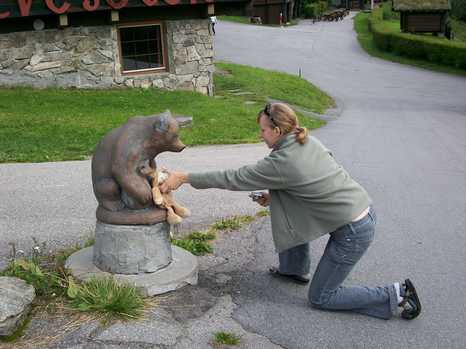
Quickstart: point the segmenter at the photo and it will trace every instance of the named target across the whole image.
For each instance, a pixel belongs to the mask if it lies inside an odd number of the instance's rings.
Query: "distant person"
[[[184,183],[189,183],[196,189],[215,188],[242,191],[269,189],[267,193],[252,193],[253,199],[263,206],[270,206],[273,239],[279,258],[279,266],[268,269],[272,275],[303,284],[310,282],[310,267],[309,242],[329,233],[329,238],[325,250],[313,276],[308,295],[310,305],[318,309],[352,311],[387,320],[400,311],[402,318],[410,320],[415,318],[421,313],[421,305],[415,287],[409,279],[382,287],[346,286],[341,285],[372,242],[375,230],[376,216],[370,197],[364,188],[359,184],[337,163],[332,154],[317,138],[308,135],[308,129],[299,126],[297,116],[288,105],[281,103],[269,103],[257,115],[261,137],[272,151],[268,156],[254,164],[235,169],[198,173],[170,172],[169,177],[161,187],[162,191],[174,190]]]
[[[216,32],[215,31],[215,26],[217,22],[217,20],[216,16],[212,16],[210,17],[212,32],[214,36]]]
[[[444,32],[445,37],[449,40],[453,40],[454,36],[452,30],[452,26],[451,19],[448,17],[446,21],[445,28],[445,34]]]

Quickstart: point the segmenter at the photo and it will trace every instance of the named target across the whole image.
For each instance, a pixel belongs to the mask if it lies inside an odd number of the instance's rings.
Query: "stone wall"
[[[24,85],[38,87],[58,87],[101,88],[122,86],[148,88],[153,87],[168,89],[181,89],[192,90],[211,95],[213,91],[213,39],[209,30],[209,19],[197,19],[193,20],[165,21],[168,61],[168,71],[142,74],[121,74],[121,66],[118,52],[117,31],[116,26],[72,27],[61,29],[0,34],[0,85],[7,86]]]

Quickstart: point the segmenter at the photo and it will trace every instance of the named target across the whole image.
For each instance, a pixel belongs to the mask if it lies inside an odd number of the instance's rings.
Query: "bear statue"
[[[185,148],[178,135],[179,126],[168,110],[163,114],[145,117],[133,117],[124,124],[105,135],[97,146],[92,159],[92,175],[93,189],[98,202],[96,214],[97,220],[104,223],[119,225],[144,225],[153,224],[165,221],[167,216],[166,210],[159,208],[154,205],[151,185],[145,173],[141,173],[140,169],[149,166],[156,170],[155,156],[164,151],[179,152]]]

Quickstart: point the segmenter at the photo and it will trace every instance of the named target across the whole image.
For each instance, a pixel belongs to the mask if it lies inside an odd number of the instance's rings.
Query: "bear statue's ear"
[[[171,117],[171,114],[168,110],[158,116],[155,121],[153,125],[154,130],[161,133],[164,133],[168,131]]]

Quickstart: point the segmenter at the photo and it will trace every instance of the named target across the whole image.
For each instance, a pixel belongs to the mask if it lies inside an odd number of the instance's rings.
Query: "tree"
[[[452,16],[461,20],[466,21],[466,1],[464,0],[451,0],[451,14]]]

